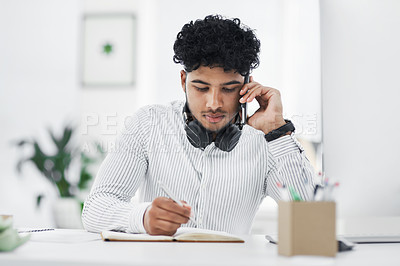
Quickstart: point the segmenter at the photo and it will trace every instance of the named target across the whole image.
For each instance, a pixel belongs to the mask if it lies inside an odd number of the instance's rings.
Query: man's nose
[[[206,107],[211,109],[212,110],[217,110],[217,109],[222,107],[222,102],[221,95],[218,90],[210,90],[207,96],[207,102]]]

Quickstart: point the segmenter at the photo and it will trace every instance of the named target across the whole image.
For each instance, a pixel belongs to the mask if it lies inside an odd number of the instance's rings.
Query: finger
[[[162,209],[172,210],[176,208],[177,207],[183,207],[176,202],[170,198],[166,197],[159,197],[154,200],[153,201],[153,205],[160,207],[164,208]]]
[[[264,97],[272,104],[268,105],[269,108],[273,108],[278,107],[282,108],[281,96],[280,91],[276,89],[272,89],[267,92]],[[271,100],[274,99],[276,100]],[[266,105],[265,107],[267,107]]]
[[[248,83],[244,85],[243,86],[239,92],[239,95],[244,95],[248,90]]]
[[[252,102],[254,99],[255,98],[259,96],[265,95],[267,90],[266,87],[264,87],[260,85],[260,86],[257,87],[252,90],[247,97],[246,101],[248,102]]]
[[[183,206],[179,206],[176,202],[171,199],[163,197],[161,198],[157,198],[157,202],[155,199],[153,202],[155,205],[155,206],[165,210],[171,212],[175,213],[184,217],[190,217],[190,215],[191,209],[188,208]]]
[[[161,220],[158,220],[154,223],[151,232],[148,234],[155,235],[171,235],[175,234],[177,230],[180,226],[180,224],[177,224],[166,221],[159,219]]]
[[[189,210],[190,214],[190,216],[189,214],[190,218],[194,218],[194,215],[191,210],[192,209],[190,205],[188,205],[186,201],[182,201],[185,208],[187,208]]]
[[[186,201],[182,201],[183,205],[183,207],[189,209],[187,210],[191,211],[191,207]]]
[[[268,88],[266,87],[261,86],[263,85],[258,84],[257,85],[253,87],[239,100],[241,103],[250,102],[257,96],[262,95],[264,93],[263,90],[264,88]]]
[[[244,85],[240,91],[239,95],[240,94],[241,95],[245,95],[253,88],[259,84],[257,83],[248,83]]]
[[[188,222],[189,221],[189,217],[186,217],[181,215],[174,212],[169,211],[159,208],[153,211],[156,218],[178,224],[183,224]]]
[[[180,201],[184,204],[183,205],[189,206],[190,207],[189,203],[185,202],[187,201],[182,200]]]
[[[272,89],[268,91],[266,96],[269,98],[270,98],[274,95],[276,95],[280,97],[280,95],[281,95],[279,90],[275,89],[270,88]]]
[[[265,87],[261,85],[258,85],[260,86],[254,88],[250,91],[243,97],[245,102],[250,102],[254,100],[254,98],[258,97],[262,97],[257,100],[261,105],[262,103],[262,99],[264,99],[265,103],[274,95],[280,95],[278,90],[269,87]]]
[[[254,87],[260,84],[256,82],[249,81],[249,83],[244,84],[242,88],[239,93],[240,95],[244,95],[245,94]]]

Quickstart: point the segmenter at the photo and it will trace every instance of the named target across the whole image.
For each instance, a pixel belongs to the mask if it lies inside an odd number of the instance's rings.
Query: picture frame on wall
[[[83,29],[82,68],[82,83],[83,87],[107,87],[124,86],[129,87],[135,85],[136,69],[136,17],[132,14],[88,14],[83,17]]]

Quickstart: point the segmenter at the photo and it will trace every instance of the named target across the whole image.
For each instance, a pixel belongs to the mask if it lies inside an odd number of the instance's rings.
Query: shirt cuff
[[[298,142],[294,136],[294,134],[284,136],[272,141],[268,142],[268,146],[271,153],[274,157],[279,157],[284,155],[287,154],[295,152],[303,152],[304,150],[300,143]]]
[[[146,231],[143,224],[143,220],[145,212],[149,205],[151,205],[151,202],[143,202],[145,203],[140,203],[135,205],[135,207],[132,212],[130,217],[130,221],[129,225],[131,233],[146,233]]]

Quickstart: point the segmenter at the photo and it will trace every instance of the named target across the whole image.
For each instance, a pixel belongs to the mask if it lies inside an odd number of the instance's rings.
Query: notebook
[[[126,241],[149,242],[170,242],[174,241],[183,242],[207,242],[230,243],[244,243],[244,240],[239,237],[225,232],[202,229],[186,227],[180,227],[177,231],[173,236],[156,235],[142,234],[137,234],[120,232],[112,231],[103,231],[101,234],[103,241]]]

